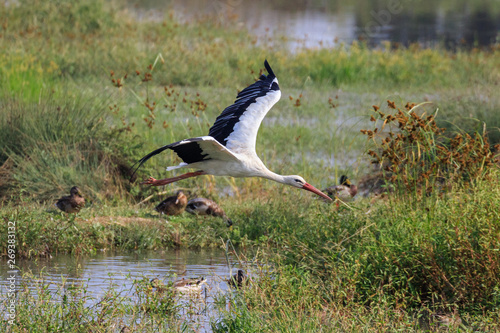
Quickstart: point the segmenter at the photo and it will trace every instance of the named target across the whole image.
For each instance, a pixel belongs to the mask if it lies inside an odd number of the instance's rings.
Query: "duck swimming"
[[[208,281],[203,277],[199,278],[189,278],[187,279],[183,278],[174,282],[173,287],[177,290],[181,292],[197,291],[201,290],[202,285],[206,283]]]
[[[244,274],[243,270],[239,269],[236,274],[235,274],[228,280],[228,284],[232,287],[239,288],[246,282],[247,278]]]

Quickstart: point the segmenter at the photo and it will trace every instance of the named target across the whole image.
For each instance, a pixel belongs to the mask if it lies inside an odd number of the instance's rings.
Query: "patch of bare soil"
[[[79,220],[80,222],[87,223],[99,223],[105,225],[114,224],[118,224],[124,226],[131,223],[137,223],[147,225],[152,225],[158,223],[158,219],[154,219],[137,217],[133,217],[111,216],[98,216],[92,218]]]

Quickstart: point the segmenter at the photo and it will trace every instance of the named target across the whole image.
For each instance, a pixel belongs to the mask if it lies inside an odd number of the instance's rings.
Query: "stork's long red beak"
[[[330,197],[319,190],[313,186],[307,183],[302,187],[302,188],[309,191],[314,193],[330,201],[333,201]]]

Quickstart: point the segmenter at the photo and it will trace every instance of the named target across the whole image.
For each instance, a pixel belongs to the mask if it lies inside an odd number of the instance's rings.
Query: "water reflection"
[[[60,283],[63,279],[68,283],[81,283],[89,281],[88,285],[97,291],[112,279],[114,282],[127,281],[127,275],[138,278],[142,276],[163,278],[171,276],[176,277],[198,277],[205,276],[209,280],[219,280],[223,277],[229,277],[229,270],[224,252],[213,250],[202,250],[198,251],[188,250],[171,250],[169,251],[161,251],[124,254],[112,254],[106,253],[89,257],[81,257],[69,255],[58,255],[49,260],[41,259],[30,261],[22,261],[19,268],[23,272],[30,272],[35,276],[42,275],[46,283]],[[1,272],[0,276],[4,277],[7,272]],[[220,289],[227,289],[227,286],[221,285]]]
[[[500,29],[500,5],[492,1],[469,1],[397,0],[374,1],[370,0],[359,0],[347,2],[338,0],[324,1],[305,1],[301,0],[279,1],[208,0],[134,1],[127,1],[141,19],[160,19],[163,13],[169,10],[173,11],[176,17],[183,21],[190,21],[207,15],[222,24],[243,25],[258,38],[259,43],[266,43],[271,35],[286,37],[288,46],[292,50],[298,47],[314,48],[334,46],[341,42],[349,44],[358,39],[366,41],[370,46],[377,46],[383,41],[395,42],[407,46],[412,43],[419,43],[425,46],[442,44],[450,48],[461,46],[486,46],[496,42]]]
[[[358,33],[357,37],[368,41],[370,45],[376,45],[385,40],[396,42],[406,46],[414,43],[418,43],[424,46],[433,46],[441,44],[448,48],[480,46],[485,46],[495,43],[500,29],[500,14],[489,12],[485,3],[476,1],[462,6],[458,5],[448,9],[440,3],[422,1],[405,2],[401,1],[401,6],[394,10],[374,5],[369,11],[370,16],[362,15],[365,11],[357,11],[357,20]],[[376,22],[373,29],[370,23]],[[471,5],[475,3],[481,4],[477,6]]]

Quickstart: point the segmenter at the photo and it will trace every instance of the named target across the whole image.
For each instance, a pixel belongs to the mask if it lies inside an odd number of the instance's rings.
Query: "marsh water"
[[[141,20],[161,20],[168,11],[183,22],[205,17],[230,26],[245,26],[257,39],[257,43],[268,43],[270,37],[283,37],[291,50],[301,47],[312,48],[333,47],[342,43],[350,44],[353,40],[365,40],[369,46],[376,46],[385,40],[407,46],[413,43],[418,43],[424,46],[442,45],[452,49],[459,47],[487,46],[498,41],[500,29],[500,2],[495,0],[356,0],[352,1],[332,0],[288,0],[267,1],[261,0],[250,1],[236,0],[152,0],[142,1],[128,0],[129,7]]]
[[[213,304],[215,295],[229,291],[227,280],[230,275],[230,270],[224,250],[164,250],[133,253],[104,253],[90,256],[58,255],[48,259],[43,259],[20,261],[17,281],[18,287],[21,283],[21,275],[25,279],[24,283],[28,285],[36,297],[36,286],[43,285],[53,294],[56,301],[63,288],[63,294],[70,289],[81,287],[86,290],[85,297],[85,306],[93,306],[105,297],[107,291],[111,289],[123,297],[134,298],[134,281],[144,279],[148,281],[153,278],[158,278],[166,283],[177,279],[193,277],[205,277],[207,281],[202,290],[197,296],[196,300],[179,297],[179,302],[190,302],[190,306],[195,305],[197,315],[189,319],[203,331],[209,328],[209,322],[218,316]],[[1,294],[5,295],[8,271],[1,270],[0,275],[0,284]],[[237,266],[230,262],[231,267]]]

